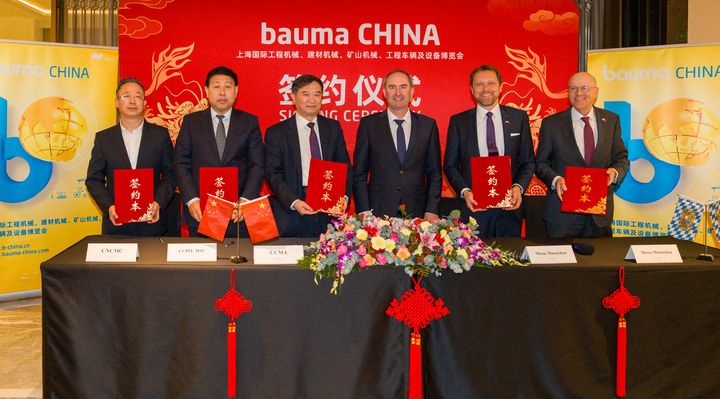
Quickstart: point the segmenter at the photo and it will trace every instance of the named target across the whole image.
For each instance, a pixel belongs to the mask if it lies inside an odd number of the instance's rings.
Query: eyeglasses
[[[589,86],[571,86],[568,88],[569,92],[574,93],[580,91],[586,93],[597,87]]]
[[[120,100],[127,102],[136,101],[141,102],[145,99],[144,98],[143,96],[138,96],[124,95],[120,97]]]

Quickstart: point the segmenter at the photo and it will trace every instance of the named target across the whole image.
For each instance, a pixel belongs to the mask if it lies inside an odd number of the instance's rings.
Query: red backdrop
[[[349,3],[322,0],[311,3],[311,9],[293,1],[238,2],[211,0],[196,2],[174,0],[122,1],[119,12],[120,56],[120,77],[136,76],[147,87],[148,117],[152,122],[168,127],[174,140],[184,114],[207,107],[203,88],[206,71],[217,65],[227,65],[237,72],[240,81],[237,107],[258,115],[263,129],[292,115],[289,90],[293,77],[308,72],[321,77],[326,84],[323,114],[340,120],[352,155],[356,129],[360,116],[383,109],[382,79],[389,70],[401,68],[413,75],[416,85],[413,109],[437,119],[443,147],[449,116],[475,106],[469,90],[469,72],[480,64],[496,64],[503,76],[501,103],[527,110],[536,140],[541,118],[567,107],[566,81],[577,68],[578,10],[572,0],[416,2],[393,6],[386,2],[374,0]],[[533,184],[530,193],[543,193],[543,187]],[[444,184],[444,195],[452,195],[449,186]]]

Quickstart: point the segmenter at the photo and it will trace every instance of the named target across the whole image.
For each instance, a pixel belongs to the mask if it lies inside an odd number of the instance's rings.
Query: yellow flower
[[[444,255],[447,255],[449,253],[453,250],[453,247],[451,243],[447,242],[446,242],[444,246]]]
[[[362,241],[366,240],[368,236],[368,232],[363,229],[359,229],[356,233],[356,237],[360,240]]]
[[[365,262],[366,260],[367,266],[372,266],[376,264],[376,261],[374,257],[369,254],[366,254],[364,257]]]
[[[396,244],[393,240],[389,239],[385,241],[385,250],[387,251],[391,251],[395,248]]]
[[[411,231],[410,229],[404,227],[404,228],[401,229],[400,232],[401,233],[408,237],[410,236],[412,232]]]
[[[397,251],[397,256],[403,261],[410,257],[411,254],[410,253],[408,249],[404,246]]]
[[[390,224],[390,222],[386,220],[380,220],[377,222],[378,230],[379,230],[384,226],[389,226]]]
[[[421,229],[426,230],[431,226],[431,223],[429,221],[425,220],[426,221],[421,222],[419,226]]]
[[[440,231],[440,235],[443,239],[447,234],[447,230],[444,229]]]
[[[372,248],[376,250],[380,250],[385,248],[385,239],[379,236],[375,236],[371,238]]]
[[[466,260],[468,259],[468,255],[465,249],[458,249],[456,252],[456,254],[466,259]]]
[[[419,247],[412,253],[415,255],[421,255],[423,252],[421,247]]]

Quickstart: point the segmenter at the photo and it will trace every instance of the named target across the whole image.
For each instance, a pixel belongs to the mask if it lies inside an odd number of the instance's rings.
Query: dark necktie
[[[494,124],[492,118],[493,115],[492,112],[487,112],[486,116],[486,136],[488,152],[488,156],[498,156],[499,152],[496,144],[495,135],[495,131]]]
[[[595,147],[595,143],[593,131],[591,126],[589,117],[586,116],[581,118],[585,124],[584,127],[584,145],[585,163],[589,166],[591,162],[594,152]]]
[[[404,130],[402,125],[404,121],[403,119],[395,119],[394,122],[398,125],[396,133],[397,151],[399,159],[401,164],[403,164],[406,153],[406,149],[405,138]]]
[[[315,159],[322,160],[320,148],[318,140],[316,133],[314,129],[315,123],[310,121],[307,125],[310,129],[310,135],[309,139],[311,154],[311,159]]]
[[[223,121],[224,115],[215,115],[219,120],[215,135],[217,146],[218,152],[221,159],[222,159],[224,149],[226,141],[226,134],[225,127]]]

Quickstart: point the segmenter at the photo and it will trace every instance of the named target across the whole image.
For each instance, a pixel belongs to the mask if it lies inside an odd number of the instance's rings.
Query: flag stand
[[[240,226],[239,228],[240,221],[236,222],[237,231],[236,244],[236,254],[231,256],[230,259],[231,262],[237,264],[243,263],[247,263],[248,259],[240,254]]]
[[[714,262],[714,256],[708,252],[707,235],[708,224],[708,220],[710,215],[707,204],[704,204],[704,217],[705,221],[703,230],[704,236],[704,240],[705,252],[698,255],[696,259],[699,260],[711,262]]]

